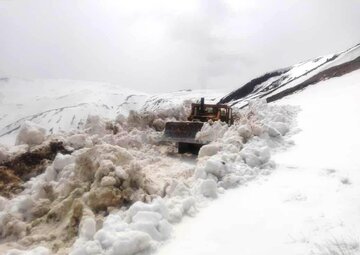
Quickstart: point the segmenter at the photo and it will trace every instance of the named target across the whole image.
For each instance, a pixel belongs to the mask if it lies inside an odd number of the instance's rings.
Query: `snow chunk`
[[[259,145],[255,146],[249,146],[244,148],[240,153],[246,164],[250,166],[251,167],[259,167],[263,164],[268,162],[270,159],[270,149],[266,146],[262,146]]]
[[[54,169],[58,171],[60,171],[66,166],[75,162],[74,157],[71,155],[64,155],[60,153],[58,153],[55,158],[53,164]]]
[[[51,253],[49,249],[40,246],[34,249],[25,251],[17,250],[18,249],[11,250],[6,253],[6,255],[51,255]]]
[[[252,136],[252,131],[249,126],[245,125],[241,125],[241,126],[237,128],[237,129],[239,136],[243,137],[246,140],[250,139]]]
[[[45,181],[50,182],[50,181],[54,181],[56,179],[57,175],[57,173],[53,166],[48,166],[45,171],[44,175]]]
[[[165,121],[159,118],[157,119],[155,119],[152,124],[152,125],[156,131],[160,131],[164,130],[165,126]]]
[[[26,223],[20,220],[19,220],[12,216],[8,214],[2,214],[4,215],[0,215],[0,222],[1,228],[0,233],[2,237],[7,237],[9,236],[17,238],[23,238],[26,234],[26,227],[27,227]]]
[[[208,123],[204,123],[203,127],[202,128],[196,135],[196,140],[198,140],[204,142],[215,141],[220,138],[223,137],[224,133],[229,129],[228,124],[224,122],[218,121],[214,122],[210,121]]]
[[[156,212],[142,211],[138,212],[132,219],[133,222],[145,222],[156,223],[160,221],[162,219],[162,215]]]
[[[0,211],[6,210],[5,209],[8,205],[9,202],[8,199],[4,198],[5,197],[0,196]]]
[[[0,163],[7,160],[9,156],[9,154],[6,148],[0,144]]]
[[[198,156],[199,158],[207,156],[212,156],[216,154],[220,151],[222,147],[221,144],[217,143],[212,143],[210,144],[209,144],[202,146],[199,152]]]
[[[163,199],[159,198],[158,198],[154,200],[153,201],[151,204],[147,204],[140,201],[137,202],[132,205],[127,212],[128,217],[128,220],[132,220],[132,219],[137,213],[141,211],[145,211],[156,212],[160,214],[163,218],[167,219],[168,215],[168,211],[164,202]]]
[[[107,133],[106,128],[106,123],[100,116],[96,115],[89,115],[86,121],[85,129],[87,133],[92,135],[96,134],[102,136],[103,136]]]
[[[140,252],[145,250],[150,247],[150,243],[151,239],[149,235],[143,232],[137,231],[128,231],[126,232],[121,232],[116,234],[116,239],[114,243],[113,242],[113,247],[109,250],[108,254],[111,255],[132,255]]]
[[[216,198],[217,198],[217,184],[214,180],[210,179],[206,179],[208,180],[203,180],[200,185],[200,189],[201,195],[202,193],[205,197]]]
[[[270,122],[265,125],[265,126],[270,136],[275,137],[279,136],[283,136],[289,131],[289,127],[285,123],[279,122]]]
[[[207,161],[204,169],[206,173],[211,174],[212,174],[218,178],[222,178],[226,173],[226,167],[225,162],[212,158]]]
[[[20,128],[19,132],[16,139],[16,145],[24,144],[33,145],[38,145],[40,144],[45,140],[46,130],[38,125],[34,123],[29,121],[25,121]]]
[[[114,177],[110,176],[106,176],[102,178],[101,181],[101,186],[105,187],[110,186],[114,186],[116,183],[116,179]]]
[[[66,139],[66,144],[67,144],[74,148],[74,149],[78,149],[86,147],[90,147],[93,145],[91,139],[87,136],[89,135],[83,134],[76,134],[71,136]]]
[[[115,170],[115,174],[119,179],[124,180],[130,177],[128,175],[125,171],[121,166],[116,166]]]
[[[82,219],[80,226],[80,238],[82,238],[88,240],[92,240],[93,237],[96,231],[96,222],[94,218],[92,217],[85,217],[85,219]]]
[[[34,201],[30,195],[22,195],[15,197],[12,201],[12,205],[10,209],[10,212],[27,214],[33,206],[34,205]]]
[[[136,214],[133,218],[133,222],[130,227],[134,230],[142,231],[148,233],[152,238],[153,239],[159,241],[168,239],[170,235],[171,231],[171,225],[167,222],[168,221],[163,219],[162,215],[156,212],[152,212],[146,211],[142,212],[142,211]]]
[[[99,173],[103,175],[107,175],[115,169],[115,165],[114,164],[111,160],[105,159],[106,160],[101,160],[100,165],[98,171]]]
[[[103,254],[103,250],[102,250],[101,246],[98,241],[86,241],[88,242],[78,241],[81,240],[83,239],[77,239],[79,240],[73,245],[75,246],[74,248],[70,253],[70,255],[98,255]]]
[[[192,196],[186,198],[182,198],[178,196],[174,197],[173,197],[167,201],[167,205],[169,209],[169,222],[174,223],[180,222],[183,216],[186,214],[193,216],[196,211],[196,202],[194,197]]]
[[[275,129],[283,136],[289,131],[289,126],[282,122],[270,122],[269,125],[271,126]]]

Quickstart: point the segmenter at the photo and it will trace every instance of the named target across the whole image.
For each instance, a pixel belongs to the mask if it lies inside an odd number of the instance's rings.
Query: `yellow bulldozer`
[[[179,154],[189,152],[197,155],[201,147],[205,144],[209,142],[199,141],[195,139],[196,135],[202,128],[205,122],[208,122],[209,120],[226,122],[229,126],[233,124],[233,118],[232,111],[231,107],[225,104],[204,104],[204,98],[201,98],[200,103],[193,103],[191,106],[191,112],[188,121],[170,122],[166,122],[165,127],[163,141],[174,142],[177,144]]]

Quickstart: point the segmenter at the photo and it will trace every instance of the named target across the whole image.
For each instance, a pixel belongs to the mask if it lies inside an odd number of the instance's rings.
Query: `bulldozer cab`
[[[188,118],[189,121],[195,121],[206,122],[209,120],[217,121],[220,120],[220,121],[228,123],[229,125],[233,124],[232,111],[232,109],[227,105],[223,105],[219,104],[215,105],[211,104],[203,104],[203,102],[199,104],[194,104],[194,102],[191,106],[191,113],[189,117]]]

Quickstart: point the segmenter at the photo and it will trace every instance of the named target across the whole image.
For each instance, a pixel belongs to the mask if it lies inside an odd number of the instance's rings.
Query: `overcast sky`
[[[28,78],[56,78],[112,82],[127,87],[149,92],[161,92],[192,88],[220,88],[231,90],[265,72],[318,56],[344,50],[360,42],[360,0],[187,0],[0,0],[0,75]]]

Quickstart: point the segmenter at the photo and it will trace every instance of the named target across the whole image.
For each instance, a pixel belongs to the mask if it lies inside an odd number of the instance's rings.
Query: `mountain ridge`
[[[359,69],[360,43],[348,49],[339,53],[319,57],[298,63],[292,66],[272,71],[265,74],[254,79],[223,97],[218,103],[225,103],[242,108],[246,106],[250,100],[257,98],[265,98],[269,102],[276,100],[300,90],[306,87],[306,86],[314,84],[325,78],[330,78],[345,74],[352,71]]]

